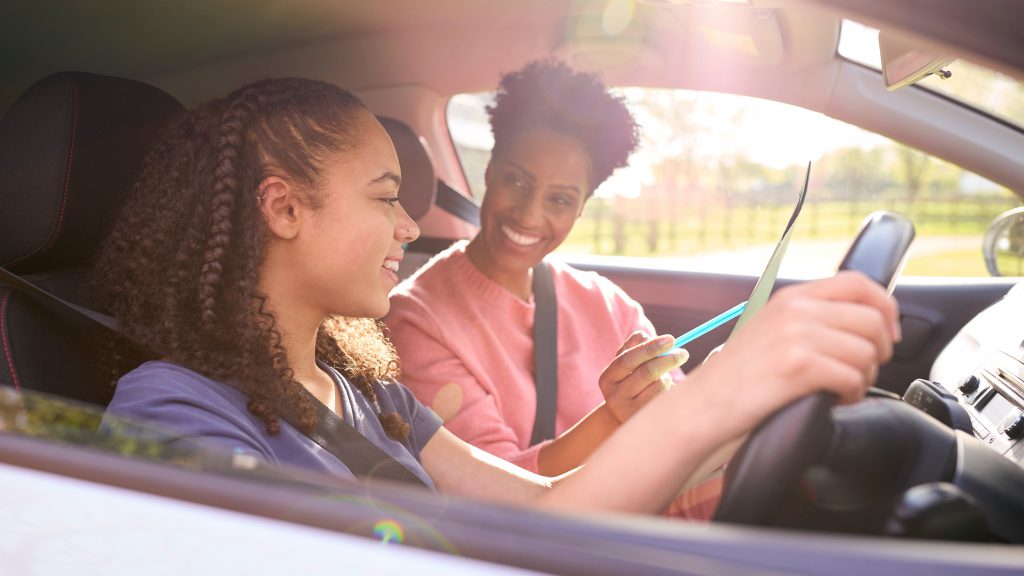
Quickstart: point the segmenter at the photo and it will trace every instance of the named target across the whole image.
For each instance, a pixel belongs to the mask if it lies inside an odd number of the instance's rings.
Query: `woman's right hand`
[[[644,333],[637,330],[628,338],[620,348],[618,353],[601,374],[599,384],[607,407],[619,423],[624,422],[652,399],[672,385],[671,371],[679,367],[687,361],[689,354],[685,349],[678,349],[662,356],[665,352],[669,351],[674,341],[673,336],[667,335],[650,338]]]

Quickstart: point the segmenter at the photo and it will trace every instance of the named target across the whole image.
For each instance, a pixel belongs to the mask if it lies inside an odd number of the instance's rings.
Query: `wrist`
[[[619,427],[622,422],[615,414],[607,402],[603,402],[588,415],[586,419],[591,421],[592,423],[601,427],[613,430]]]
[[[749,403],[737,396],[742,394],[743,387],[734,385],[725,374],[719,374],[712,359],[687,375],[687,380],[667,392],[679,406],[678,413],[688,414],[688,426],[678,428],[680,433],[687,436],[679,441],[693,442],[695,433],[697,438],[707,438],[717,444],[745,434],[755,423],[754,418],[747,409]]]

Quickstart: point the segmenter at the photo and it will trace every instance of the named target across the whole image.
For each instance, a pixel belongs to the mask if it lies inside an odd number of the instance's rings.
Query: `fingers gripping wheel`
[[[724,522],[758,525],[775,525],[789,494],[798,487],[800,479],[807,468],[821,460],[828,450],[834,432],[831,409],[835,402],[835,395],[819,392],[800,399],[774,413],[756,428],[727,467],[723,492],[714,520]],[[901,215],[884,212],[877,212],[867,217],[839,268],[861,271],[890,290],[905,259],[906,252],[914,235],[913,225]]]

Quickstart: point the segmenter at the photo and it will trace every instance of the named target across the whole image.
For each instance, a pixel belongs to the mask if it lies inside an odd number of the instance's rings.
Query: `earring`
[[[256,193],[255,196],[257,203],[262,203],[266,196],[266,189],[264,188],[259,188]]]

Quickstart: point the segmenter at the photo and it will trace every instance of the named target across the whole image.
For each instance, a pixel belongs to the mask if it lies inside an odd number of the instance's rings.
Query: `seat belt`
[[[534,342],[536,409],[531,445],[554,438],[557,406],[557,300],[550,269],[543,261],[533,267],[533,290],[535,306],[534,323]],[[475,226],[480,227],[479,205],[457,191],[439,178],[437,185],[437,194],[435,200],[437,206],[462,220]],[[459,239],[421,237],[408,246],[410,250],[432,254],[436,254],[446,249]]]
[[[448,212],[462,220],[477,227],[480,226],[479,214],[480,206],[454,189],[442,180],[438,179],[437,184],[437,191],[434,203],[440,208]]]
[[[479,214],[480,208],[475,202],[457,191],[442,180],[438,179],[434,205],[451,214],[463,221],[476,227],[480,226]],[[408,245],[408,250],[415,252],[436,255],[460,240],[460,238],[445,238],[422,236]]]
[[[557,408],[558,368],[557,300],[550,267],[542,261],[533,267],[533,278],[532,283],[535,307],[533,334],[534,345],[536,402],[536,412],[530,446],[555,438],[555,424]]]
[[[356,476],[363,479],[374,478],[398,481],[426,486],[424,481],[361,434],[353,427],[303,389],[313,401],[317,417],[317,426],[308,437],[337,458]],[[21,291],[46,307],[57,305],[59,309],[69,309],[119,335],[124,336],[113,317],[67,301],[31,283],[0,265],[0,283]],[[289,415],[281,417],[298,430],[297,420]],[[231,383],[224,383],[242,391],[241,387]]]

